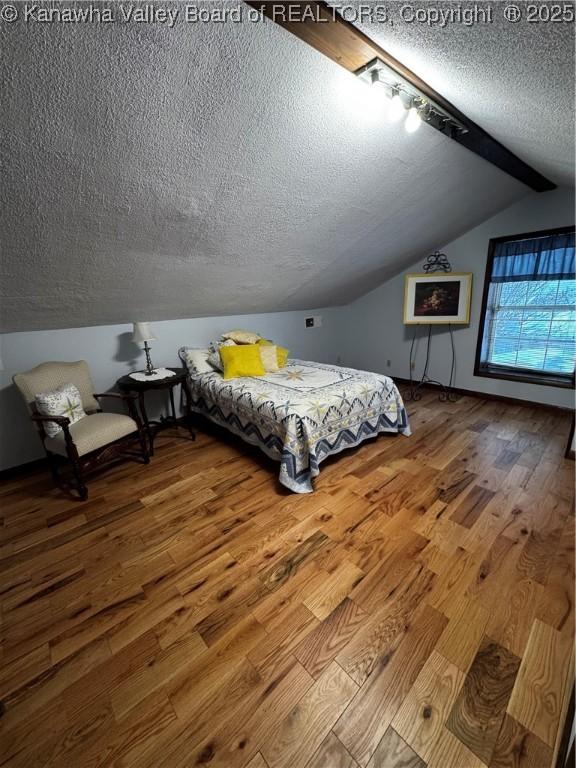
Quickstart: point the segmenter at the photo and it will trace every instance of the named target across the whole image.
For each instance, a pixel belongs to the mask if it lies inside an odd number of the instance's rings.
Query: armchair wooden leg
[[[68,435],[65,435],[67,444],[67,454],[72,466],[72,470],[75,482],[76,488],[79,494],[80,500],[85,501],[88,497],[88,490],[84,482],[82,466],[76,447],[71,439]]]
[[[82,468],[79,460],[76,458],[71,461],[72,465],[72,469],[76,485],[76,488],[82,501],[87,500],[88,496],[88,490],[84,482]]]
[[[47,456],[52,477],[55,486],[59,488],[61,485],[59,473],[58,460],[56,456],[52,452],[46,451]]]

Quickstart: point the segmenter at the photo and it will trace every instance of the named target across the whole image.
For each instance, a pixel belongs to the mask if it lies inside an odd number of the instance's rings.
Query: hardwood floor
[[[443,404],[430,392],[410,407],[412,438],[383,436],[324,463],[313,495],[292,495],[276,484],[277,466],[235,439],[207,430],[194,444],[164,435],[151,465],[122,464],[92,480],[87,503],[73,502],[51,487],[47,474],[37,473],[0,485],[2,519],[1,580],[0,765],[14,767],[217,768],[547,768],[553,764],[573,682],[574,576],[573,462],[562,458],[570,423],[562,412],[470,398]]]

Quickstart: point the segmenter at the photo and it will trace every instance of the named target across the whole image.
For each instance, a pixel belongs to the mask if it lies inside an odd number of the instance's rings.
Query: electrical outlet
[[[306,328],[310,328],[314,327],[314,317],[310,317],[305,319],[305,324]]]
[[[305,319],[305,324],[306,328],[318,327],[322,327],[322,316],[313,316]]]
[[[387,367],[391,367],[391,360],[389,359],[386,360],[386,365]]]

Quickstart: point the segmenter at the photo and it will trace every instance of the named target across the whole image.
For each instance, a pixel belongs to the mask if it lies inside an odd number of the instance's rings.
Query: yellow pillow
[[[280,346],[277,346],[277,355],[279,368],[282,368],[286,366],[289,353],[289,350]]]
[[[260,351],[257,345],[245,345],[237,346],[220,347],[220,354],[223,365],[223,379],[229,379],[244,376],[263,376],[266,372],[260,356]]]
[[[280,346],[276,346],[277,358],[279,368],[285,367],[286,365],[289,353],[289,350],[285,348]],[[266,346],[272,346],[274,342],[264,339],[260,339],[258,342],[259,345]]]

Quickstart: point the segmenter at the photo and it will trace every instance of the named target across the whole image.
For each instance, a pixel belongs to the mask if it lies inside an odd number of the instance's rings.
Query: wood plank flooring
[[[15,768],[194,768],[551,768],[573,680],[574,580],[573,463],[563,458],[570,417],[562,412],[466,397],[455,403],[441,403],[431,391],[409,407],[413,437],[384,436],[324,462],[314,495],[292,495],[277,485],[277,465],[230,436],[205,427],[193,444],[166,433],[159,438],[151,465],[120,464],[91,480],[89,502],[74,502],[52,488],[47,473],[34,473],[0,484],[1,528],[0,765]]]

